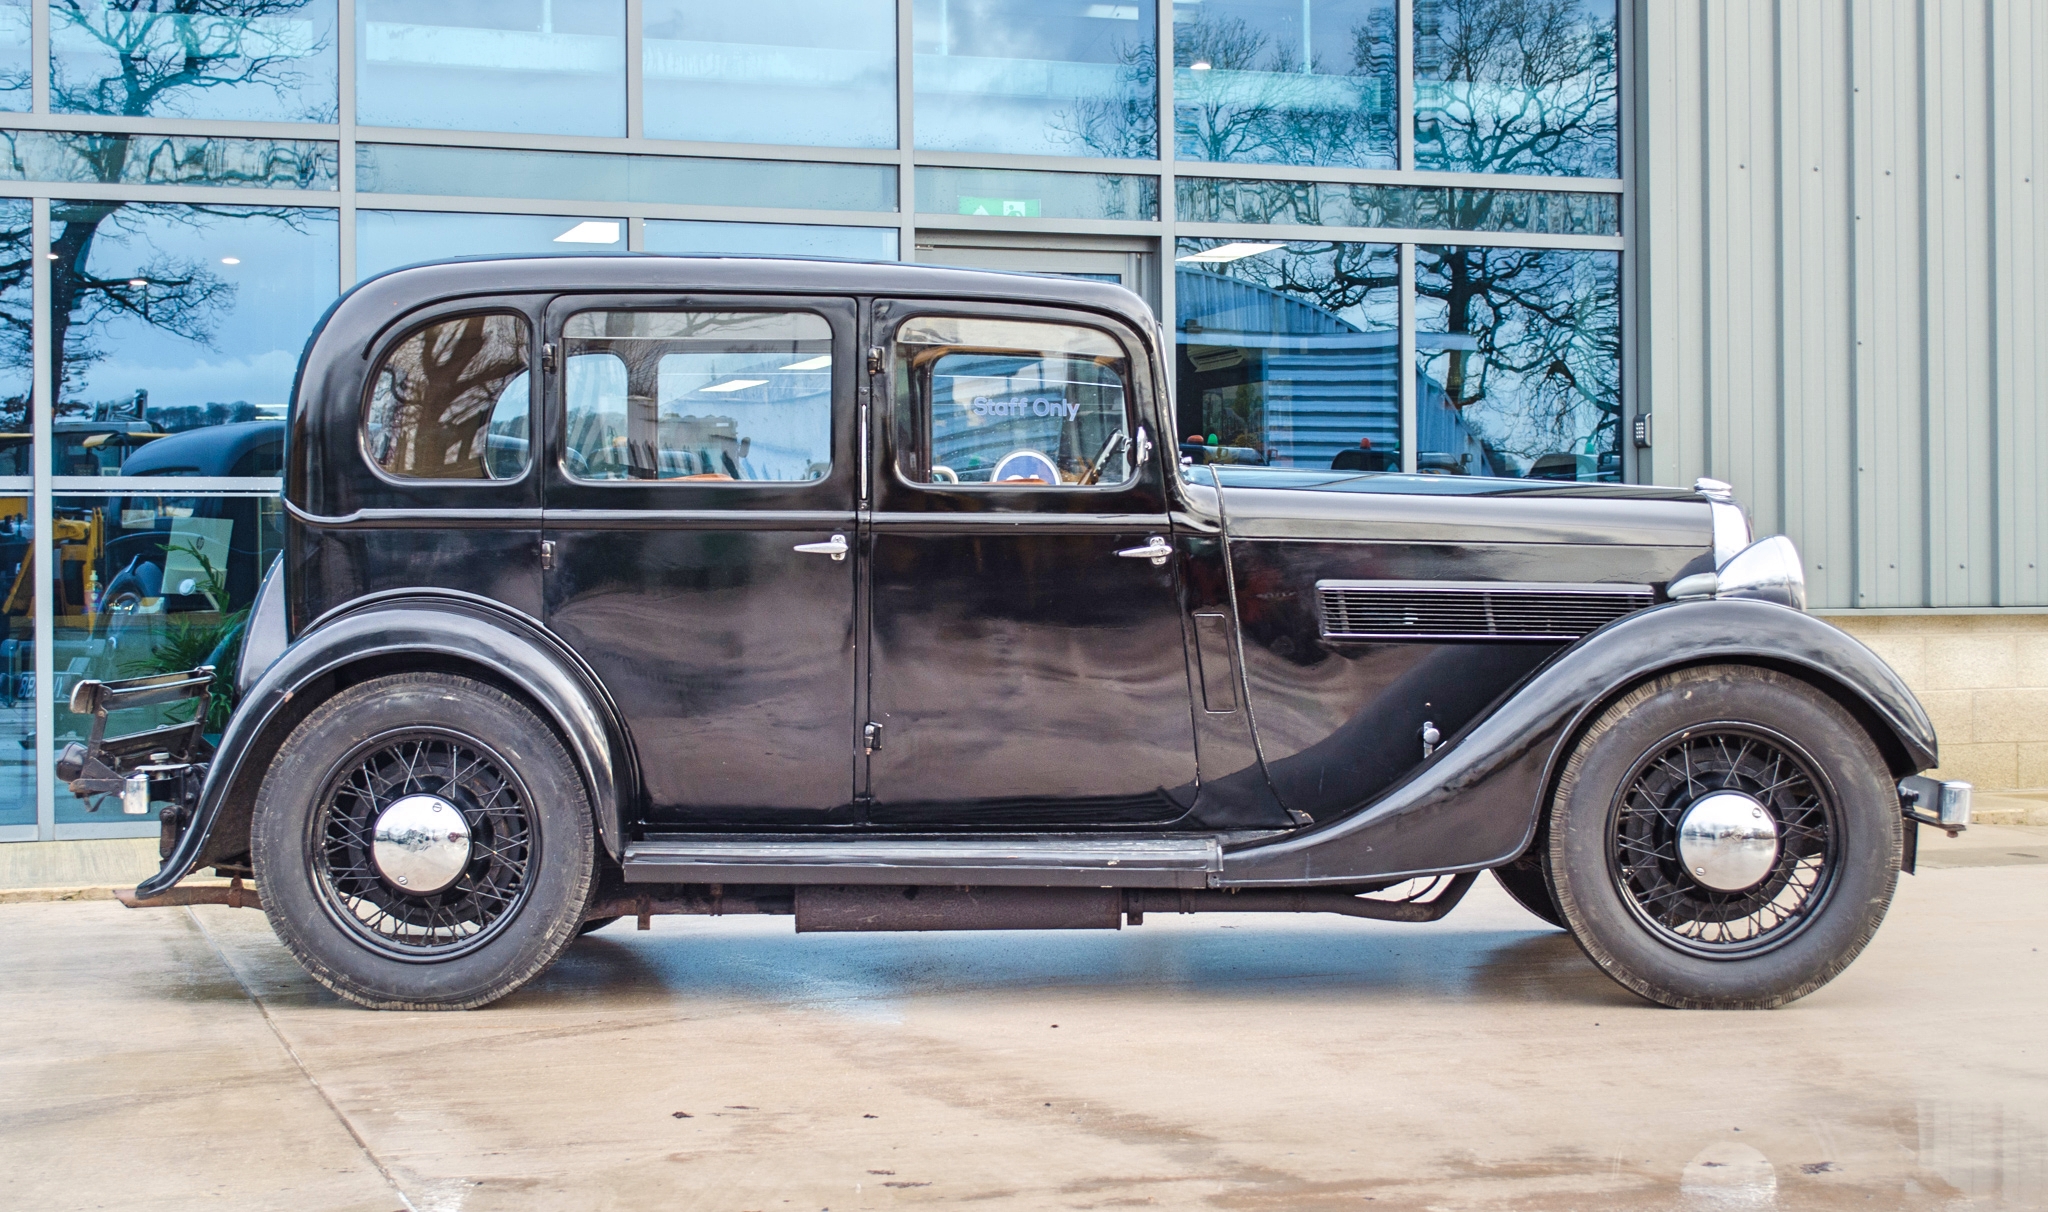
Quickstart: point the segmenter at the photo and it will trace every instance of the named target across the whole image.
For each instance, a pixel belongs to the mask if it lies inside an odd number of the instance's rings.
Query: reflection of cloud
[[[196,361],[182,366],[160,366],[123,361],[117,354],[94,366],[85,385],[66,389],[66,399],[97,400],[131,396],[138,387],[149,390],[149,403],[155,407],[241,401],[257,404],[280,404],[287,400],[299,355],[294,351],[274,350],[246,357]]]

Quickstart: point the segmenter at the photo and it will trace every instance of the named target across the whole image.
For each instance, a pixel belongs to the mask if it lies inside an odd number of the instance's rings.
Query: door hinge
[[[879,723],[869,722],[864,725],[863,732],[864,753],[872,754],[880,750],[883,726]]]
[[[558,347],[554,342],[543,343],[542,350],[542,368],[544,373],[553,373],[557,368]]]
[[[883,351],[880,346],[870,346],[867,355],[867,370],[870,375],[879,374],[881,370]]]
[[[551,570],[554,564],[555,542],[548,540],[542,540],[540,544],[540,563],[543,570]]]

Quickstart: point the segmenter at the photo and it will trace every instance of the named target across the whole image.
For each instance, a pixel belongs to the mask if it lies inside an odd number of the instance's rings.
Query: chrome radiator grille
[[[1648,585],[1407,581],[1328,581],[1317,582],[1321,636],[1341,640],[1434,640],[1573,641],[1622,616],[1655,604],[1654,592]]]

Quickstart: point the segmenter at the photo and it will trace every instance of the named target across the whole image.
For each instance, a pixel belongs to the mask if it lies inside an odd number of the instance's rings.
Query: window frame
[[[488,305],[481,301],[421,318],[410,324],[394,324],[373,344],[374,358],[369,359],[371,370],[365,375],[355,413],[356,448],[363,462],[379,482],[410,493],[432,488],[508,488],[528,484],[539,461],[533,453],[539,439],[538,415],[543,397],[539,391],[541,358],[537,357],[536,340],[539,328],[530,309],[507,300]],[[519,476],[508,478],[401,477],[388,472],[368,449],[368,421],[379,378],[391,358],[406,341],[436,325],[481,315],[511,315],[526,327],[526,376],[528,383],[528,456]]]

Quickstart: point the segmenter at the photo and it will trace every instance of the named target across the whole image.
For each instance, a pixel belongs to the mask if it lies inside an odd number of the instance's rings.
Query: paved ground
[[[2048,1205],[2048,930],[2048,830],[1977,829],[1958,844],[1929,838],[1923,857],[1946,865],[1906,880],[1877,942],[1843,978],[1806,1001],[1773,1013],[1680,1013],[1643,1005],[1596,973],[1567,939],[1519,911],[1486,880],[1447,921],[1429,927],[1252,915],[1164,918],[1119,933],[794,936],[786,919],[659,919],[649,934],[622,923],[583,941],[542,983],[494,1008],[466,1014],[376,1014],[340,1005],[293,966],[256,911],[219,909],[139,911],[85,902],[0,905],[0,1206],[40,1209],[739,1209],[1213,1207],[1226,1209],[1485,1208],[1936,1208]]]

